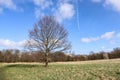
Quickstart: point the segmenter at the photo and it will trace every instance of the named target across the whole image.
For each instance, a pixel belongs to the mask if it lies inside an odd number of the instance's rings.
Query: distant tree
[[[109,57],[108,53],[103,53],[103,59],[109,59]]]
[[[96,55],[95,54],[92,50],[88,56],[88,59],[91,60],[95,60]]]
[[[116,48],[115,48],[113,52],[116,56],[115,58],[120,58],[120,48],[118,47]]]
[[[14,51],[13,49],[12,56],[12,60],[13,58],[12,62],[19,62],[20,60],[20,50],[15,49]]]
[[[12,51],[10,50],[5,50],[4,53],[4,62],[12,62]]]
[[[52,58],[54,62],[61,61],[66,61],[67,59],[67,55],[65,53],[61,52],[55,52],[54,54],[53,52]]]
[[[88,57],[85,55],[80,55],[80,61],[84,61],[88,60]]]
[[[0,51],[0,62],[3,62],[4,58],[2,51]]]
[[[74,61],[74,55],[67,55],[67,61]]]
[[[22,52],[21,57],[21,62],[30,62],[30,60],[31,62],[30,57],[32,55],[27,52]]]
[[[54,17],[50,16],[44,16],[43,18],[38,21],[39,22],[35,24],[33,29],[29,32],[29,37],[30,39],[28,41],[28,45],[27,45],[30,49],[42,51],[43,52],[45,57],[44,56],[45,60],[45,67],[49,66],[48,65],[49,54],[52,53],[60,51],[58,52],[60,52],[68,50],[71,46],[67,38],[68,34],[67,32],[62,25],[55,20]]]

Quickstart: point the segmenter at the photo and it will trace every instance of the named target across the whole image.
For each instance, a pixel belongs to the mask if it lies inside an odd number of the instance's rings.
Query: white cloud
[[[117,36],[117,38],[120,38],[120,33],[118,33]]]
[[[106,7],[114,10],[115,11],[120,12],[120,0],[90,0],[94,3],[102,3],[104,7]]]
[[[90,0],[95,3],[100,3],[102,1],[100,0]]]
[[[58,3],[62,4],[60,3],[65,3],[74,2],[74,0],[58,0]]]
[[[3,8],[0,7],[0,15],[3,11]]]
[[[105,48],[105,46],[102,46],[101,49],[104,50]]]
[[[101,49],[102,51],[109,52],[113,50],[113,49],[110,48],[105,46],[102,46]]]
[[[33,0],[34,3],[39,6],[39,4],[40,6],[43,1],[44,3],[44,0]]]
[[[107,32],[101,36],[101,38],[106,39],[111,39],[114,35],[115,32],[113,31],[111,32]]]
[[[61,11],[59,11],[61,15],[65,18],[69,18],[68,19],[72,17],[74,14],[74,8],[72,4],[64,3],[66,4],[61,5],[59,9]]]
[[[55,2],[57,3],[55,3],[51,0],[32,0],[35,5],[36,5],[35,10],[35,14],[37,19],[38,18],[46,14],[45,12],[47,12],[45,10],[49,11],[50,13],[54,13],[53,14],[59,22],[61,22],[65,19],[70,19],[74,16],[75,12],[74,8],[74,4],[71,4],[75,1],[71,0],[59,0]],[[55,5],[57,6],[54,6]]]
[[[6,47],[10,46],[14,46],[15,44],[15,42],[13,41],[8,40],[6,39],[7,40],[1,39],[0,40],[0,45],[3,46],[8,46]]]
[[[42,9],[48,8],[49,6],[53,4],[51,0],[33,0],[34,4],[38,6]]]
[[[75,14],[74,5],[69,3],[63,3],[59,5],[58,9],[55,14],[56,17],[59,22],[60,20],[60,22],[65,19],[71,19],[74,15]]]
[[[97,41],[103,39],[107,39],[108,40],[112,39],[115,35],[115,31],[110,31],[112,32],[107,32],[102,35],[98,37],[94,37],[86,38],[82,38],[81,41],[86,43],[91,42]],[[113,43],[113,41],[110,41],[110,43]]]
[[[93,38],[82,38],[81,41],[86,43],[95,41],[99,40],[99,37],[95,37]]]
[[[36,5],[35,10],[35,14],[36,18],[38,18],[44,15],[44,10],[50,8],[51,5],[53,5],[53,2],[50,0],[33,0],[34,4]]]
[[[117,42],[115,40],[111,40],[110,43],[111,44],[115,44]]]
[[[12,0],[0,0],[0,6],[3,8],[14,9],[15,10],[16,9],[16,5],[14,4]]]
[[[91,39],[89,38],[82,38],[81,41],[87,43],[87,42],[91,42]]]
[[[38,18],[42,16],[44,16],[44,14],[40,8],[36,8],[35,10],[35,14],[36,18]]]
[[[26,44],[26,40],[21,41],[17,42],[6,39],[0,39],[0,47],[11,48],[15,48],[22,47]]]
[[[105,6],[109,6],[114,10],[118,12],[120,12],[120,0],[105,0],[105,4],[104,2]]]
[[[27,43],[27,40],[21,40],[23,41],[16,42],[16,46],[20,47],[24,47]]]

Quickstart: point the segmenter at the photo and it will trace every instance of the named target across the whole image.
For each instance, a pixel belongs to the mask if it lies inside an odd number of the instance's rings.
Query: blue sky
[[[120,47],[120,0],[0,0],[0,49],[21,48],[25,43],[25,42],[28,38],[28,31],[33,28],[34,23],[36,23],[42,16],[47,15],[53,15],[56,19],[58,21],[62,24],[63,24],[66,30],[68,31],[69,35],[69,39],[72,45],[72,51],[76,54],[86,54],[92,51],[96,52],[101,51],[110,51],[114,48],[116,47]]]

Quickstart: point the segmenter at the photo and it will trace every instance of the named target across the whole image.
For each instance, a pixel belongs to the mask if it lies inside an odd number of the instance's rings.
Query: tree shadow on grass
[[[15,68],[13,67],[18,68],[29,68],[38,67],[42,67],[44,65],[40,65],[30,64],[13,64],[5,66],[8,68]]]
[[[38,68],[43,67],[43,65],[39,65],[31,64],[10,64],[6,65],[1,65],[0,68],[0,80],[7,80],[6,77],[6,70],[12,68],[22,68],[20,69],[25,68]]]

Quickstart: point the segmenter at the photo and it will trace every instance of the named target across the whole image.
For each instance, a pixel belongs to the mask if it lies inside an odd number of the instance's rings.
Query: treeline
[[[105,59],[109,59],[120,58],[120,48],[114,48],[116,49],[112,49],[114,50],[110,52],[102,52],[104,51],[96,53],[94,52],[89,53],[91,54],[85,55],[80,55],[70,54],[66,54],[62,52],[58,52],[49,54],[49,62],[53,62],[64,61],[79,61],[94,60]],[[7,63],[14,62],[44,62],[44,53],[40,52],[41,51],[31,52],[16,50],[7,50],[9,49],[0,51],[0,62],[9,62]]]

